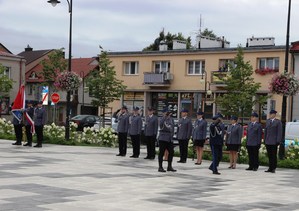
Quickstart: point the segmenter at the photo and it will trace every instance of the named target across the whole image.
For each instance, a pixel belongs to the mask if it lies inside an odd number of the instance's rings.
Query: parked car
[[[95,122],[100,122],[100,117],[93,115],[76,115],[78,116],[74,116],[70,121],[76,123],[78,126],[77,131],[83,131],[83,128],[86,127],[92,127],[97,123]]]

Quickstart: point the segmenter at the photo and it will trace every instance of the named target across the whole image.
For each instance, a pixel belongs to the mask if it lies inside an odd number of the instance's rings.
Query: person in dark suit
[[[118,156],[126,156],[127,148],[127,136],[129,124],[129,117],[128,110],[126,106],[122,106],[122,107],[117,115],[118,126],[117,127],[118,136],[119,146],[119,154],[116,155]]]
[[[224,129],[221,125],[221,120],[219,116],[217,115],[216,115],[212,117],[213,122],[210,126],[210,144],[212,155],[212,162],[209,168],[213,173],[213,174],[220,175],[217,168],[219,164],[221,157],[222,153],[223,139]]]
[[[16,142],[12,143],[12,145],[22,145],[22,140],[23,136],[22,131],[23,124],[22,120],[20,121],[14,116],[12,121],[12,125],[13,123],[16,138]]]
[[[236,168],[236,165],[238,157],[238,152],[240,148],[241,144],[241,140],[243,135],[243,129],[241,125],[239,124],[238,123],[238,117],[234,116],[231,116],[231,123],[228,127],[227,131],[226,132],[226,141],[227,149],[229,152],[230,164],[229,168],[234,169]]]
[[[155,148],[155,144],[157,136],[158,128],[158,117],[154,115],[154,109],[151,107],[149,107],[148,110],[148,114],[146,118],[145,125],[145,138],[147,146],[147,156],[143,159],[155,159],[155,155],[156,153]]]
[[[264,172],[268,172],[275,173],[275,172],[277,165],[277,147],[280,143],[282,139],[282,124],[280,120],[276,119],[276,115],[277,111],[271,109],[270,114],[270,118],[266,121],[265,134],[265,143],[267,151],[269,162],[269,168]]]
[[[198,111],[200,112],[197,112],[197,119],[195,120],[192,135],[193,143],[196,148],[197,158],[196,165],[201,165],[202,162],[203,148],[206,138],[207,126],[207,122],[204,118],[204,114],[202,111]]]
[[[35,129],[37,137],[37,143],[34,147],[40,148],[42,147],[43,137],[43,128],[46,122],[46,112],[44,108],[42,107],[43,103],[42,101],[39,101],[37,105],[37,108],[35,108],[34,113],[34,119]]]
[[[181,163],[186,163],[188,155],[188,145],[190,138],[192,134],[192,123],[190,118],[188,118],[188,111],[187,109],[183,109],[181,112],[181,117],[178,123],[178,127],[177,136],[179,142],[180,156],[180,160],[176,162]]]
[[[161,117],[159,125],[160,125],[160,131],[158,139],[159,143],[159,157],[158,155],[159,166],[158,171],[161,172],[166,172],[163,167],[163,156],[166,149],[169,153],[168,158],[168,164],[167,171],[169,171],[176,172],[176,171],[172,166],[172,162],[174,153],[173,140],[172,140],[174,132],[174,121],[171,116],[171,112],[166,107],[163,111],[163,117]]]
[[[258,114],[254,112],[251,115],[251,121],[248,125],[247,129],[246,142],[246,146],[248,154],[249,160],[249,167],[245,170],[250,170],[257,171],[259,167],[259,150],[261,145],[262,133],[262,126],[258,121]]]
[[[24,144],[24,146],[26,146],[31,147],[32,145],[32,134],[31,125],[27,119],[26,117],[25,120],[25,125],[26,133],[27,143]],[[33,105],[31,101],[28,101],[27,104],[27,109],[26,107],[25,112],[29,115],[32,120],[33,120],[34,113],[34,109]]]
[[[128,131],[131,138],[133,150],[133,154],[129,157],[134,158],[138,158],[140,154],[140,139],[142,127],[142,120],[139,114],[139,107],[134,107],[133,109],[133,113],[129,118],[129,129]]]

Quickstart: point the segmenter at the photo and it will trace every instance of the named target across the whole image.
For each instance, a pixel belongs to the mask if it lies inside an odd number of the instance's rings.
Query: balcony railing
[[[159,73],[145,72],[144,75],[144,85],[153,86],[168,86],[170,85],[170,81],[173,79],[173,75],[169,73]]]
[[[212,71],[211,74],[211,84],[218,86],[225,86],[225,80],[228,78],[229,72],[228,72]]]

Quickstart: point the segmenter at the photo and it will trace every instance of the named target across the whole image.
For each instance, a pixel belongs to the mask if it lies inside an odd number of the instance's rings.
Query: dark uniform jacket
[[[174,120],[170,117],[162,117],[160,120],[160,131],[158,140],[161,141],[172,142],[172,140],[174,132]]]
[[[25,112],[30,116],[33,121],[34,117],[34,108],[33,107],[30,107],[26,108]],[[26,126],[31,124],[29,122],[27,119],[28,118],[25,118],[25,124]]]
[[[178,123],[178,127],[177,136],[178,140],[189,140],[192,134],[192,123],[190,118],[186,117],[185,118],[181,118]]]
[[[156,136],[158,131],[158,117],[154,115],[150,116],[152,117],[148,116],[146,117],[145,130],[145,136]]]
[[[247,146],[256,146],[261,145],[262,133],[262,127],[260,123],[256,122],[254,123],[249,123],[248,127],[247,128],[246,142]]]
[[[210,126],[210,145],[223,145],[224,127],[221,126],[224,124],[218,123],[219,124],[212,123]]]
[[[118,121],[117,132],[120,133],[128,133],[129,123],[129,115],[126,113],[122,114],[121,113],[118,117]]]
[[[45,125],[46,121],[46,112],[44,108],[35,108],[34,113],[34,122],[35,126],[41,126]]]
[[[140,116],[141,115],[131,115],[129,118],[129,135],[139,135],[141,134],[142,126],[142,120]]]
[[[192,139],[195,140],[202,140],[206,139],[207,129],[207,121],[203,119],[199,120],[198,118],[194,123],[194,128],[192,134]]]
[[[265,144],[268,145],[278,145],[282,140],[282,124],[280,120],[276,119],[275,118],[272,122],[272,119],[268,119],[266,123],[265,134]]]
[[[229,144],[235,144],[240,145],[241,143],[241,141],[243,133],[243,129],[241,125],[240,124],[237,124],[233,125],[229,125],[227,132],[227,138],[226,143]]]

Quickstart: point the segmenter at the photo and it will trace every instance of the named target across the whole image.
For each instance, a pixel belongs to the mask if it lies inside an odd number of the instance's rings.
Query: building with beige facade
[[[210,118],[218,112],[221,112],[221,108],[215,103],[215,98],[225,92],[225,85],[223,80],[229,73],[229,68],[227,64],[233,61],[237,53],[237,48],[231,48],[224,45],[218,47],[209,47],[197,49],[181,49],[153,51],[125,52],[110,52],[109,56],[119,79],[123,80],[127,88],[120,102],[115,102],[112,106],[115,110],[123,104],[127,105],[130,109],[134,106],[138,106],[143,109],[149,106],[154,106],[160,115],[163,108],[167,107],[172,110],[175,118],[179,117],[179,111],[183,108],[189,109],[191,117],[195,118],[197,110],[202,110],[206,113],[206,117]],[[278,95],[272,95],[268,89],[270,80],[275,72],[282,72],[284,69],[285,46],[275,46],[274,38],[249,38],[247,45],[243,50],[245,61],[249,61],[252,66],[254,71],[253,76],[256,82],[261,83],[261,87],[257,93],[256,97],[263,95],[270,95],[267,103],[263,105],[257,105],[252,109],[260,113],[262,120],[265,120],[270,109],[275,109],[281,114],[282,97]]]

